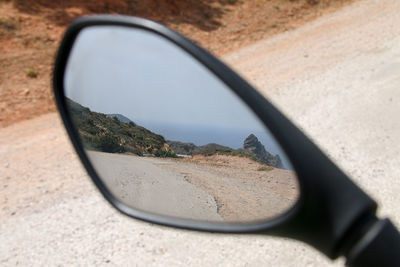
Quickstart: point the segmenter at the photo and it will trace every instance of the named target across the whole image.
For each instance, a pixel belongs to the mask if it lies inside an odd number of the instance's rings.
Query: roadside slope
[[[90,14],[120,14],[148,18],[162,23],[194,40],[213,52],[220,55],[277,33],[295,28],[322,15],[333,11],[356,0],[320,0],[316,1],[304,0],[289,1],[275,0],[264,1],[254,0],[241,1],[237,0],[226,0],[200,1],[196,0],[176,1],[105,0],[100,2],[96,0],[80,0],[62,1],[42,0],[38,1],[24,0],[0,0],[0,127],[4,127],[13,123],[55,110],[53,95],[51,91],[51,78],[52,66],[56,50],[63,33],[68,24],[77,17]]]

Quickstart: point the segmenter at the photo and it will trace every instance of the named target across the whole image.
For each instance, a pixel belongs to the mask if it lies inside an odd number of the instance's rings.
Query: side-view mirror
[[[376,203],[358,187],[298,129],[267,100],[244,80],[213,56],[189,40],[161,25],[144,19],[116,16],[92,16],[77,20],[69,27],[61,44],[55,64],[53,85],[58,108],[75,149],[93,181],[107,200],[117,209],[128,216],[163,225],[205,231],[232,233],[261,233],[293,238],[306,242],[333,259],[345,255],[352,266],[363,266],[367,263],[387,266],[400,264],[400,235],[389,220],[381,220],[375,217]]]

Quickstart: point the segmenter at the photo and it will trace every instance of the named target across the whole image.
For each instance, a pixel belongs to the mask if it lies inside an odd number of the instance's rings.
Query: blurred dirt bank
[[[51,87],[51,74],[54,55],[62,34],[66,27],[73,19],[82,15],[100,13],[123,14],[149,18],[165,24],[174,29],[188,36],[217,55],[221,55],[276,33],[290,30],[324,14],[356,0],[321,0],[317,1],[305,0],[272,0],[268,1],[250,0],[187,0],[173,1],[169,0],[157,1],[124,0],[86,1],[79,0],[65,1],[35,0],[0,0],[0,128],[18,121],[38,116],[55,110]]]

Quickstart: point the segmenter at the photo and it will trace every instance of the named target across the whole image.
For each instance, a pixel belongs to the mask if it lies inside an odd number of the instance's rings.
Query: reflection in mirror
[[[180,218],[211,222],[246,223],[274,218],[291,208],[298,199],[299,191],[296,176],[285,154],[263,124],[248,107],[219,79],[190,55],[171,42],[153,33],[142,30],[117,26],[91,26],[79,34],[71,52],[65,74],[65,96],[71,119],[80,136],[87,155],[100,178],[114,196],[131,208],[156,214]]]

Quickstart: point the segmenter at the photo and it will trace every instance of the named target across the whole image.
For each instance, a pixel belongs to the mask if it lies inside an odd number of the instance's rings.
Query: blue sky
[[[207,69],[179,47],[153,33],[137,29],[114,26],[98,26],[85,29],[80,33],[73,47],[67,67],[65,81],[65,93],[67,97],[94,111],[108,114],[119,113],[139,124],[161,134],[153,128],[166,129],[165,125],[173,125],[190,129],[213,129],[225,130],[227,134],[231,132],[265,133],[261,141],[268,142],[265,147],[270,147],[271,152],[283,154],[279,149],[279,145],[273,144],[266,128],[247,106],[223,83]],[[223,142],[225,138],[218,137],[219,142]],[[210,142],[214,141],[210,134]]]

